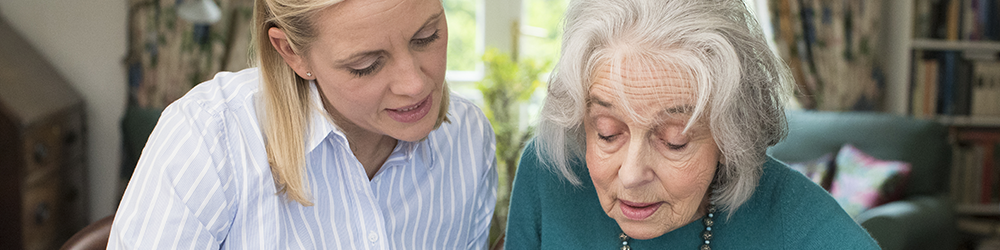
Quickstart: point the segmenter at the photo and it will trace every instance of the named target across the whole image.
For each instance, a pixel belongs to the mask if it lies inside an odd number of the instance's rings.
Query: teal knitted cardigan
[[[711,245],[712,249],[878,249],[878,245],[863,228],[853,221],[827,192],[801,174],[772,158],[768,157],[758,186],[750,199],[735,211],[730,218],[727,212],[717,212]],[[582,163],[572,168],[583,182],[583,186],[575,186],[541,163],[534,151],[532,143],[523,152],[514,182],[509,211],[505,243],[505,249],[620,249],[622,243],[617,237],[622,231],[615,221],[606,215],[600,204],[586,167]],[[702,243],[700,235],[704,229],[701,219],[653,239],[645,240],[631,239],[629,244],[633,250],[659,249],[698,249]]]

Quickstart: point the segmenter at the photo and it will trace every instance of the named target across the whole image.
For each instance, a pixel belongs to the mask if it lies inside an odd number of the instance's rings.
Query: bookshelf
[[[960,58],[973,57],[983,60],[989,57],[993,58],[986,60],[998,61],[997,56],[1000,51],[1000,36],[991,34],[993,40],[982,37],[973,40],[961,35],[963,21],[965,17],[959,14],[955,29],[960,29],[954,37],[932,36],[933,31],[922,31],[918,28],[937,21],[921,13],[928,11],[936,11],[941,8],[948,8],[947,3],[955,1],[960,8],[966,8],[969,2],[990,2],[996,10],[1000,1],[988,0],[897,0],[884,2],[883,13],[886,18],[882,26],[884,38],[881,45],[883,59],[882,64],[886,74],[886,86],[884,98],[884,111],[904,115],[914,115],[911,111],[915,68],[913,62],[921,52],[958,52]],[[995,26],[1000,18],[995,11],[990,17]],[[915,115],[927,118],[936,119],[925,115]],[[945,3],[938,6],[933,5],[938,3]],[[918,9],[924,6],[922,11]]]
[[[955,208],[956,213],[968,215],[983,216],[1000,216],[1000,204],[996,203],[991,204],[964,204],[956,205]]]
[[[937,39],[919,38],[912,39],[911,48],[915,50],[951,50],[975,52],[990,52],[995,53],[1000,52],[1000,42],[994,41],[950,41]]]
[[[938,115],[934,117],[935,121],[949,127],[971,127],[994,128],[1000,128],[1000,117],[965,116],[942,115]]]
[[[891,112],[935,119],[946,124],[1000,127],[1000,122],[981,117],[1000,117],[1000,101],[990,101],[1000,98],[1000,87],[995,87],[1000,76],[1000,61],[997,56],[1000,51],[1000,20],[997,16],[1000,11],[1000,3],[992,0],[904,0],[891,2],[896,5],[891,11],[903,12],[896,15],[889,15],[888,41],[893,44],[904,45],[890,50],[886,66],[889,89],[886,96],[887,106]],[[972,119],[962,119],[963,115]]]
[[[883,48],[883,66],[886,71],[886,89],[884,103],[887,112],[933,120],[950,128],[951,146],[953,151],[950,178],[951,198],[955,204],[956,226],[965,235],[963,244],[969,248],[984,247],[988,239],[1000,236],[1000,100],[1000,86],[982,84],[1000,81],[1000,70],[1000,1],[992,0],[886,0]]]

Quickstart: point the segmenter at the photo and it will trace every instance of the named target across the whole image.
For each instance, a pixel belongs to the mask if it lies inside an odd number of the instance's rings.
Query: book
[[[955,220],[957,229],[963,232],[983,236],[993,236],[1000,235],[1000,222],[993,220],[989,219],[973,218],[959,218]]]
[[[973,116],[1000,116],[1000,62],[996,61],[977,61],[973,63],[973,74],[971,86],[972,87],[971,94],[970,114]]]
[[[961,13],[959,14],[960,22],[959,20],[960,26],[960,40],[973,40],[972,38],[975,34],[975,24],[976,26],[974,10],[976,5],[978,5],[978,0],[962,0],[960,9]]]
[[[949,179],[950,197],[953,202],[957,204],[967,204],[964,201],[964,194],[967,193],[965,189],[964,180],[965,163],[966,159],[965,155],[967,150],[966,146],[958,143],[952,145],[952,159]]]
[[[937,105],[937,97],[939,68],[937,60],[929,59],[925,59],[923,62],[925,69],[924,71],[926,84],[924,85],[925,89],[924,94],[924,107],[923,114],[926,116],[932,116],[936,113]]]
[[[945,22],[945,39],[950,41],[954,41],[959,39],[960,27],[962,8],[962,4],[963,0],[949,0],[946,7]]]
[[[910,98],[910,114],[919,117],[927,117],[927,115],[924,111],[925,90],[927,82],[926,81],[926,74],[924,73],[925,67],[922,60],[911,60],[912,73],[911,82],[911,88],[912,90]],[[922,58],[923,52],[921,51],[914,51],[914,58]]]
[[[952,109],[950,115],[960,115],[964,116],[970,114],[971,95],[972,89],[971,85],[973,72],[972,71],[972,66],[970,61],[960,59],[956,61],[956,65],[954,79],[954,89],[952,94],[953,96],[951,105]]]
[[[914,13],[913,18],[914,28],[913,33],[915,38],[933,38],[933,32],[934,14],[932,1],[928,0],[922,1],[914,1]]]
[[[929,0],[931,6],[930,15],[930,23],[928,28],[930,29],[930,38],[937,39],[947,39],[948,25],[947,21],[948,17],[948,11],[950,4],[953,0]]]
[[[938,114],[949,115],[954,114],[954,96],[956,81],[957,66],[959,58],[959,52],[953,51],[945,51],[940,54],[940,60],[938,80],[938,96],[936,113]]]
[[[950,187],[953,191],[951,196],[957,204],[971,205],[978,204],[997,204],[1000,200],[1000,171],[996,155],[1000,153],[1000,130],[995,129],[967,128],[963,129],[953,130],[956,144],[953,145],[953,155],[960,159],[953,159],[952,168],[950,179],[953,183]]]
[[[962,203],[969,204],[974,204],[979,203],[982,179],[980,175],[982,163],[982,148],[973,146],[968,150],[966,151],[965,156],[966,157],[963,168],[963,182],[965,185],[963,195]]]
[[[995,200],[994,185],[996,177],[994,167],[995,169],[994,162],[995,142],[982,142],[976,145],[981,148],[977,151],[982,154],[981,157],[980,167],[981,173],[979,187],[980,195],[979,202],[982,204],[989,204]]]
[[[985,15],[987,19],[986,35],[989,40],[1000,40],[1000,15],[1000,4],[996,0],[992,1],[987,1],[985,8],[987,9],[988,14]]]

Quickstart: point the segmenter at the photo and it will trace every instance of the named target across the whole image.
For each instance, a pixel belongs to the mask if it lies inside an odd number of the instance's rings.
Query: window
[[[446,78],[453,90],[471,95],[475,98],[476,94],[469,83],[480,80],[482,76],[481,62],[482,46],[482,37],[479,30],[482,20],[476,11],[483,0],[442,0],[446,14],[449,34],[448,42],[447,69]]]
[[[550,71],[559,58],[562,39],[562,20],[569,0],[523,0],[523,8],[522,21],[520,28],[519,57],[526,58],[532,58],[539,61],[550,63]]]
[[[479,52],[476,51],[477,33],[477,25],[476,0],[444,0],[443,2],[446,13],[449,34],[448,45],[447,71],[475,71]]]

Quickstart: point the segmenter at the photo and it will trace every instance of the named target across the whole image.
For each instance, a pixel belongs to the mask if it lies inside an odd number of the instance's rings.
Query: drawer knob
[[[51,210],[49,207],[48,203],[44,202],[37,204],[34,210],[35,223],[38,224],[42,224],[48,220],[51,216]]]
[[[48,154],[48,150],[46,146],[42,143],[37,143],[34,147],[34,151],[33,153],[34,159],[36,163],[42,163],[45,158],[47,158]]]

